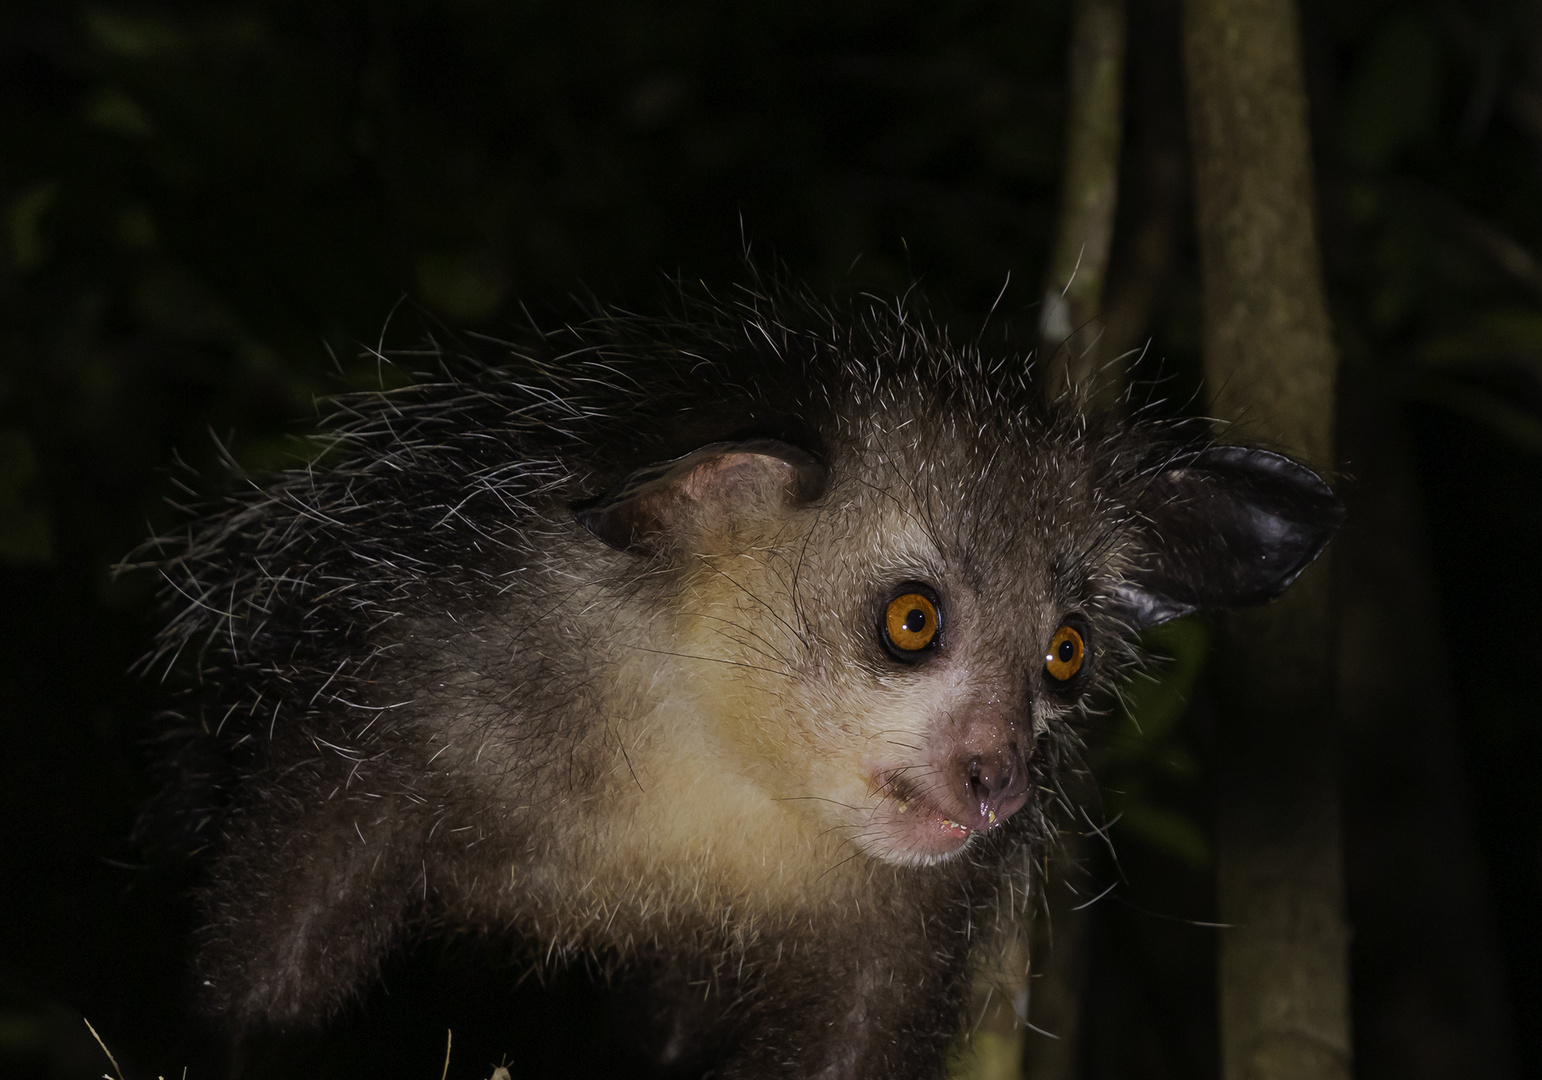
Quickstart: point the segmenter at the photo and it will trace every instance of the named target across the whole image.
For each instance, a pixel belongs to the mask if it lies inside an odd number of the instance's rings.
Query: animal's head
[[[1099,435],[1080,422],[898,389],[839,408],[817,451],[765,438],[714,443],[640,471],[578,517],[596,536],[677,580],[678,615],[663,650],[695,660],[692,695],[722,722],[713,737],[733,745],[758,785],[874,858],[900,865],[928,864],[961,852],[975,834],[997,828],[1029,802],[1037,749],[1130,655],[1130,639],[1140,629],[1192,611],[1259,603],[1278,595],[1323,549],[1342,513],[1324,482],[1304,466],[1265,450],[1192,443],[1123,428]]]

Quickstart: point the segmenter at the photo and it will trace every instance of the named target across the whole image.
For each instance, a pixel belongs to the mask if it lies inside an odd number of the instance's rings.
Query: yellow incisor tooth
[[[987,819],[989,824],[993,824],[997,821],[997,816],[994,810],[988,809],[987,812]]]

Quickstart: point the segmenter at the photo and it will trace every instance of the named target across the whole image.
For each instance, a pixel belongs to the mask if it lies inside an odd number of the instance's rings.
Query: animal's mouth
[[[999,824],[1000,818],[969,823],[965,814],[945,807],[945,801],[908,778],[892,775],[875,780],[871,786],[880,801],[872,810],[868,822],[858,833],[858,843],[871,855],[885,862],[902,865],[923,865],[941,861],[962,851],[976,833]]]

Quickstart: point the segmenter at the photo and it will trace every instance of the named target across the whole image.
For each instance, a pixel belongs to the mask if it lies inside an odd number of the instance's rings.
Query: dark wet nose
[[[973,820],[962,822],[972,828],[985,829],[998,823],[1025,805],[1028,788],[1028,770],[1024,756],[1016,744],[1004,748],[972,755],[962,762],[966,806]]]

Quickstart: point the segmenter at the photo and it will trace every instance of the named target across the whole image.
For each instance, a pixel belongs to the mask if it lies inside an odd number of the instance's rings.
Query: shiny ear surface
[[[1134,506],[1146,523],[1147,550],[1139,566],[1116,591],[1116,606],[1133,629],[1142,629],[1202,609],[1225,609],[1264,603],[1280,595],[1322,551],[1344,518],[1344,508],[1325,481],[1309,468],[1282,454],[1240,446],[1213,446],[1173,462],[1155,474],[1134,500]]]
[[[810,454],[790,444],[772,438],[708,444],[688,454],[639,469],[597,503],[574,511],[578,522],[611,547],[638,554],[656,554],[678,544],[693,543],[771,519],[819,497],[828,478],[824,466]]]

